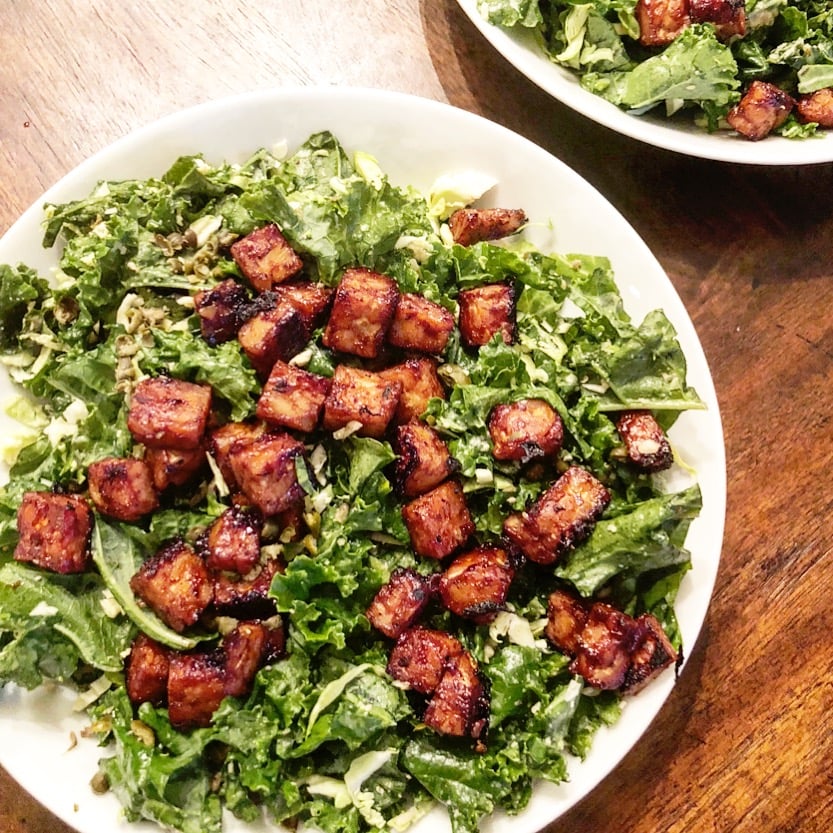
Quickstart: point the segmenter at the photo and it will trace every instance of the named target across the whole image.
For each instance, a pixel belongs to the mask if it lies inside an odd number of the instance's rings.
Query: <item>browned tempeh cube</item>
[[[573,465],[527,510],[508,516],[504,523],[504,533],[529,559],[541,564],[550,564],[557,560],[560,555],[578,544],[592,531],[593,526],[610,501],[610,494],[601,482],[585,470]]]
[[[250,618],[263,619],[276,615],[275,601],[268,596],[272,580],[276,574],[284,570],[284,564],[277,558],[270,558],[260,567],[256,567],[244,578],[239,579],[227,572],[214,572],[211,576],[213,591],[213,608],[218,614],[231,616],[235,618]]]
[[[88,466],[87,477],[90,497],[96,509],[103,514],[123,521],[134,522],[157,509],[159,504],[150,468],[144,460],[133,458],[111,458],[94,461]]]
[[[635,8],[635,12],[640,28],[640,43],[645,46],[663,46],[672,42],[691,22],[689,11],[689,0],[638,0]]]
[[[303,349],[309,337],[302,316],[289,301],[278,297],[274,306],[256,313],[241,326],[238,332],[238,340],[242,349],[261,378],[267,378],[275,362],[279,360],[288,361]]]
[[[584,626],[578,635],[576,655],[570,665],[570,671],[583,677],[588,684],[597,689],[616,689],[621,687],[629,667],[634,623],[631,617],[605,603],[597,602],[591,606]]]
[[[322,337],[323,344],[333,350],[366,358],[377,358],[394,315],[399,298],[397,283],[389,277],[365,268],[352,268],[345,271],[336,290],[330,315]]]
[[[221,282],[211,289],[199,292],[194,297],[194,306],[200,321],[201,335],[208,344],[215,346],[235,338],[240,327],[246,319],[251,301],[248,292],[244,286],[231,277]]]
[[[516,295],[514,287],[511,283],[500,283],[481,286],[461,291],[458,296],[459,310],[459,326],[463,343],[470,347],[483,346],[499,333],[506,344],[512,344],[515,339],[515,315]]]
[[[418,420],[425,411],[431,398],[446,398],[446,393],[437,371],[437,361],[429,356],[408,358],[403,362],[378,372],[383,378],[401,383],[402,391],[394,418],[397,425]]]
[[[298,282],[283,285],[274,289],[275,296],[286,301],[298,311],[301,316],[308,337],[321,322],[330,305],[334,293],[333,289],[323,284],[307,282]]]
[[[93,515],[85,499],[81,496],[46,492],[25,492],[17,513],[17,529],[19,536],[13,556],[16,561],[31,563],[44,569],[63,574],[83,572],[87,568],[90,558],[89,544],[93,523]]]
[[[588,610],[583,600],[568,591],[562,590],[556,590],[548,596],[548,620],[545,629],[545,635],[550,642],[561,651],[574,657],[578,649],[578,638],[586,623]]]
[[[265,433],[250,443],[236,444],[229,453],[229,461],[235,480],[245,496],[267,516],[275,515],[289,508],[303,499],[304,492],[298,480],[296,470],[296,459],[304,455],[304,444],[285,433]]]
[[[497,613],[504,608],[508,592],[516,571],[516,564],[504,547],[487,545],[477,547],[458,556],[440,576],[438,587],[443,605],[453,613],[482,624],[492,621]]]
[[[261,532],[263,524],[262,517],[256,509],[233,506],[224,511],[211,525],[200,542],[204,551],[206,564],[211,571],[230,571],[245,577],[260,561]]]
[[[330,379],[307,371],[279,360],[273,366],[257,404],[256,416],[271,425],[306,432],[312,431],[317,427],[331,383]]]
[[[724,41],[734,36],[744,37],[746,30],[747,21],[745,5],[745,0],[689,0],[689,10],[692,23],[710,23],[714,25],[717,37]]]
[[[625,411],[617,418],[616,428],[624,444],[628,459],[635,466],[645,471],[654,472],[669,468],[673,462],[673,454],[667,436],[655,418],[649,411],[641,410]]]
[[[147,448],[144,459],[150,469],[153,483],[156,490],[162,492],[171,487],[185,485],[200,474],[206,465],[206,455],[204,446],[200,446],[194,449]]]
[[[402,515],[409,532],[413,548],[418,555],[440,560],[449,555],[464,544],[473,533],[475,528],[460,484],[454,480],[448,480],[402,507]]]
[[[387,335],[387,341],[394,346],[408,350],[432,354],[440,354],[445,350],[450,335],[454,328],[455,323],[453,315],[445,308],[419,294],[403,293],[400,298]]]
[[[621,687],[622,691],[629,694],[636,694],[661,672],[678,660],[678,653],[671,643],[658,620],[652,614],[644,613],[635,619],[630,656],[630,664]]]
[[[413,570],[405,568],[398,568],[392,573],[388,582],[380,588],[366,611],[366,615],[372,626],[388,637],[396,639],[408,628],[413,625],[428,605],[432,595],[431,581]]]
[[[833,129],[833,88],[827,87],[799,97],[796,103],[796,113],[799,120],[804,123],[814,122],[824,129]]]
[[[168,625],[177,632],[181,632],[198,621],[203,612],[212,601],[213,592],[209,574],[204,561],[189,545],[178,539],[165,545],[156,553],[145,561],[130,581],[130,588],[143,601]]]
[[[173,652],[171,658],[167,692],[169,719],[174,727],[181,730],[209,726],[213,715],[225,696],[226,675],[225,657],[222,651],[188,653],[180,652]]]
[[[381,374],[339,364],[335,370],[330,389],[324,403],[323,425],[326,430],[335,432],[353,422],[360,423],[359,435],[378,438],[383,436],[395,413],[403,388],[401,382],[388,380]]]
[[[268,644],[267,629],[263,624],[256,622],[240,622],[223,638],[222,649],[225,655],[225,681],[224,692],[227,696],[242,697],[249,693],[256,673],[263,663]]]
[[[153,378],[147,378],[138,383],[131,397],[128,416],[128,427],[135,439],[146,446],[179,449],[195,449],[200,446],[209,416],[212,395],[210,386],[180,380],[165,376],[160,376]]]
[[[489,416],[488,429],[493,445],[493,455],[497,460],[526,462],[541,457],[553,456],[560,450],[563,439],[563,423],[560,416],[548,403],[541,399],[525,399],[508,404],[502,404],[495,407]]]
[[[479,672],[476,664],[470,654],[464,652],[448,662],[444,673],[428,704],[423,716],[423,722],[438,733],[457,737],[470,737],[476,740],[484,738],[489,725],[490,709],[490,701],[489,690],[485,679]]]
[[[141,632],[134,640],[126,663],[125,676],[126,691],[131,702],[136,705],[146,701],[158,706],[165,705],[167,698],[167,688],[171,651],[167,648]]]
[[[515,233],[527,222],[527,217],[523,209],[487,208],[483,209],[463,208],[452,213],[448,221],[454,242],[464,246],[468,246],[478,242],[500,239]]]
[[[459,464],[450,454],[446,444],[435,430],[426,424],[418,422],[410,422],[397,428],[392,446],[397,456],[394,468],[394,480],[398,493],[405,497],[415,497],[424,493],[437,486],[460,468]]]
[[[209,436],[208,443],[208,450],[216,462],[226,483],[231,489],[239,488],[230,464],[230,453],[235,448],[253,441],[266,432],[267,428],[263,422],[230,422],[212,431]]]
[[[753,141],[761,140],[785,122],[795,104],[794,99],[787,93],[775,85],[764,81],[754,80],[750,85],[738,104],[731,108],[727,114],[726,119],[730,126],[745,137]]]
[[[433,692],[439,684],[449,662],[464,653],[464,648],[458,639],[447,632],[416,626],[404,631],[397,640],[390,654],[387,671],[393,678],[406,684],[416,691],[425,694]]]
[[[303,267],[303,262],[275,224],[270,224],[255,230],[231,245],[231,253],[240,270],[256,289],[261,292],[268,290],[279,284],[283,283],[298,274]]]

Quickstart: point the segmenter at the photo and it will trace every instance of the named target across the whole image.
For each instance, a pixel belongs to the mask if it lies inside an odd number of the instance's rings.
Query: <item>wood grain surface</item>
[[[662,263],[695,323],[710,363],[720,402],[727,444],[729,497],[723,556],[709,616],[677,686],[651,729],[609,777],[586,799],[547,829],[549,833],[825,833],[833,827],[833,560],[831,554],[833,491],[826,475],[833,459],[833,165],[778,169],[703,161],[659,150],[611,132],[550,99],[493,51],[452,0],[284,0],[261,3],[200,1],[107,3],[102,0],[3,0],[0,17],[0,234],[50,185],[94,152],[130,131],[176,109],[236,92],[285,85],[349,85],[405,91],[470,109],[523,134],[559,157],[598,188],[630,221]],[[0,770],[0,832],[5,833],[70,833],[58,822]]]

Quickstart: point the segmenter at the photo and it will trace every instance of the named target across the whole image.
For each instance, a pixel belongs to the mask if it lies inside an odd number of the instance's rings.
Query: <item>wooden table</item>
[[[655,149],[610,132],[550,99],[495,54],[452,0],[282,0],[278,3],[201,0],[124,3],[6,0],[0,9],[0,233],[46,188],[90,154],[142,124],[190,104],[249,89],[298,84],[356,85],[406,91],[467,108],[522,133],[568,163],[612,201],[643,236],[670,276],[696,325],[712,369],[722,410],[727,444],[729,499],[724,549],[713,601],[703,633],[669,701],[648,733],[599,788],[547,831],[654,833],[822,833],[833,825],[833,669],[833,570],[829,470],[833,447],[833,165],[776,170],[700,161]],[[0,771],[0,830],[4,833],[69,833],[62,825]]]

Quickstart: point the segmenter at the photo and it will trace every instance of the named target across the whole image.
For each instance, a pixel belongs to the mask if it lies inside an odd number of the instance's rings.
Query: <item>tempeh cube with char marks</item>
[[[263,520],[259,510],[252,508],[245,508],[234,505],[230,507],[214,520],[199,543],[204,555],[207,567],[213,571],[229,571],[245,577],[260,561]]]
[[[430,354],[439,354],[444,351],[455,325],[454,316],[442,306],[421,295],[412,293],[403,293],[400,298],[387,335],[387,340],[391,345],[407,350]]]
[[[745,0],[689,0],[689,10],[691,23],[713,23],[717,37],[723,41],[735,36],[743,37],[746,33],[747,16],[746,15]]]
[[[588,610],[584,601],[572,593],[564,590],[556,590],[549,595],[548,599],[547,622],[545,629],[545,636],[555,647],[572,657],[576,655],[578,648],[578,637],[586,622]]]
[[[156,510],[160,505],[153,481],[151,469],[145,460],[133,458],[118,458],[108,457],[90,464],[87,471],[87,477],[90,498],[98,511],[105,515],[122,521],[134,522]]]
[[[401,424],[417,420],[422,416],[432,398],[446,399],[446,393],[437,371],[437,362],[433,357],[423,356],[419,357],[410,357],[398,364],[379,371],[381,377],[402,384],[402,392],[393,418],[396,423]]]
[[[733,129],[750,140],[757,141],[763,139],[786,121],[795,104],[794,98],[774,84],[756,79],[750,85],[738,103],[730,109],[726,116],[726,120]]]
[[[336,290],[331,311],[322,338],[323,344],[333,350],[365,358],[376,358],[384,344],[386,335],[393,319],[399,299],[399,293],[396,282],[389,277],[365,268],[352,268],[345,271]]]
[[[391,575],[389,581],[379,589],[366,611],[366,615],[372,626],[389,638],[396,639],[407,629],[414,625],[429,604],[433,594],[433,584],[431,580],[408,568],[397,568]]]
[[[307,371],[279,360],[273,366],[257,404],[256,415],[270,425],[305,432],[311,432],[317,427],[331,383],[330,379]]]
[[[184,541],[177,539],[168,543],[143,563],[130,581],[130,586],[134,593],[168,625],[175,631],[180,632],[197,623],[203,613],[212,601],[213,595],[210,577],[204,560]]]
[[[515,341],[516,331],[516,290],[511,282],[482,285],[461,291],[458,296],[459,312],[459,329],[464,344],[469,347],[477,347],[487,344],[496,334],[500,335],[505,344],[511,344]]]
[[[269,558],[261,565],[257,565],[243,577],[237,577],[232,573],[221,571],[212,571],[211,576],[213,591],[213,611],[220,615],[238,618],[268,618],[276,614],[275,602],[269,595],[272,579],[286,568],[279,558]]]
[[[442,560],[465,544],[476,529],[466,502],[462,487],[456,480],[448,480],[403,506],[402,515],[409,533],[413,549],[419,556]]]
[[[358,435],[379,438],[384,435],[395,414],[403,389],[402,382],[388,379],[381,374],[341,364],[336,367],[330,389],[324,402],[323,425],[325,430],[333,432],[346,428],[350,423],[359,423]]]
[[[480,209],[470,208],[462,208],[453,212],[449,218],[448,223],[454,242],[466,247],[478,242],[495,240],[509,236],[517,232],[527,221],[527,217],[523,209],[489,208]]]
[[[226,695],[225,691],[226,683],[225,658],[221,650],[207,651],[196,651],[191,653],[175,652],[171,657],[167,689],[169,722],[176,728],[182,730],[209,726],[214,713]]]
[[[210,432],[208,439],[208,450],[214,459],[227,486],[232,490],[239,488],[231,466],[230,457],[232,450],[252,442],[267,431],[267,426],[262,422],[229,422]]]
[[[125,667],[125,681],[127,694],[131,702],[135,704],[149,702],[158,707],[167,704],[167,688],[170,664],[171,650],[142,633],[134,639]]]
[[[796,114],[800,121],[804,123],[814,122],[824,129],[833,129],[833,87],[828,87],[798,97],[796,104]]]
[[[633,410],[621,413],[616,421],[616,428],[624,444],[627,457],[631,464],[644,471],[655,472],[669,468],[673,462],[673,453],[666,434],[653,415],[647,410]]]
[[[332,301],[334,290],[323,284],[303,281],[286,284],[275,288],[273,292],[276,298],[286,301],[300,314],[305,332],[308,339],[316,327],[320,325]]]
[[[267,378],[277,360],[288,361],[301,351],[308,341],[308,335],[303,316],[287,299],[276,296],[273,305],[254,314],[240,328],[237,335],[239,344],[255,370],[262,379]]]
[[[489,415],[488,428],[493,447],[493,456],[499,461],[517,461],[524,463],[537,458],[554,456],[561,448],[564,431],[561,416],[543,399],[524,399],[516,402],[496,406]]]
[[[241,272],[250,282],[257,291],[263,292],[287,281],[297,275],[303,267],[303,262],[275,224],[269,224],[253,231],[246,236],[234,242],[231,247],[231,254]]]
[[[417,625],[405,630],[398,638],[390,654],[387,669],[390,676],[422,694],[429,694],[437,688],[448,664],[464,653],[464,647],[456,637],[444,631],[436,630]]]
[[[640,43],[644,46],[665,46],[672,42],[691,22],[689,11],[689,0],[638,0],[635,10],[640,32]]]
[[[172,487],[180,487],[186,485],[198,476],[203,470],[206,464],[206,454],[203,446],[191,449],[146,448],[144,459],[150,470],[154,488],[160,493]]]
[[[276,515],[288,509],[303,499],[304,491],[298,480],[296,469],[296,459],[304,460],[304,444],[285,432],[263,433],[251,442],[236,444],[231,448],[228,459],[235,481],[245,496],[266,516]]]
[[[17,514],[17,529],[19,537],[13,554],[14,560],[33,564],[43,569],[62,574],[82,573],[87,569],[90,559],[90,540],[93,524],[93,514],[87,502],[82,496],[47,492],[32,492],[24,493]]]
[[[577,466],[572,466],[527,510],[509,515],[504,522],[504,533],[521,551],[530,560],[540,564],[552,564],[564,553],[585,539],[590,533],[596,521],[610,502],[610,494],[603,484],[589,472]]]
[[[209,386],[163,376],[141,380],[134,389],[130,402],[128,416],[128,427],[135,439],[146,446],[187,450],[199,448],[206,428],[211,406],[212,392]]]
[[[433,428],[421,422],[409,422],[397,427],[393,443],[393,449],[397,456],[394,466],[394,482],[398,493],[407,498],[415,497],[431,490],[459,470],[460,465],[451,455],[445,442]]]
[[[517,562],[505,547],[493,545],[483,545],[457,556],[441,575],[438,584],[439,595],[445,608],[459,616],[470,619],[479,624],[486,624],[492,621],[497,613],[505,607],[506,599],[516,572]]]
[[[200,324],[201,335],[209,345],[214,346],[236,338],[238,331],[249,315],[251,300],[248,292],[244,286],[233,278],[228,278],[210,289],[199,292],[194,296],[194,305]]]
[[[448,664],[423,714],[423,723],[440,734],[456,737],[467,737],[480,741],[485,738],[490,718],[490,700],[488,682],[480,672],[475,661],[467,651]]]

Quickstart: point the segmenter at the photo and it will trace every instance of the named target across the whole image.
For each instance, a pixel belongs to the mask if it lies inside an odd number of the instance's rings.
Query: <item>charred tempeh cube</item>
[[[601,482],[585,470],[573,465],[527,510],[508,516],[504,523],[504,533],[529,559],[541,564],[550,564],[557,560],[559,556],[579,543],[590,533],[595,522],[610,502],[610,494]]]
[[[133,458],[106,458],[91,463],[88,468],[87,475],[90,498],[98,511],[105,515],[127,522],[135,522],[158,508],[159,503],[150,468],[144,460]]]
[[[283,283],[298,274],[303,267],[303,262],[275,224],[270,224],[253,231],[247,236],[236,241],[231,245],[231,254],[241,272],[259,292],[268,290],[279,284]]]
[[[504,608],[508,592],[516,571],[516,564],[506,549],[499,546],[479,546],[457,557],[441,575],[438,584],[439,593],[443,604],[447,609],[459,616],[471,619],[481,625],[490,622],[498,612]]]
[[[628,460],[635,466],[645,471],[654,472],[669,468],[673,462],[673,454],[667,436],[653,415],[649,411],[635,410],[622,413],[616,421],[616,428],[624,444]]]
[[[187,450],[198,448],[201,444],[209,416],[212,395],[210,387],[165,376],[145,379],[138,383],[131,397],[128,416],[128,427],[135,439],[146,446]]]
[[[228,487],[232,489],[239,488],[231,468],[230,455],[232,450],[252,442],[268,430],[263,422],[230,422],[212,431],[209,436],[208,443],[208,450],[214,459]]]
[[[387,335],[387,342],[402,349],[432,354],[440,354],[445,350],[449,337],[455,326],[454,316],[444,307],[419,294],[403,293],[400,298]]]
[[[248,316],[250,297],[245,287],[234,279],[230,278],[221,282],[211,289],[199,292],[194,297],[194,304],[200,323],[201,336],[209,345],[215,346],[235,338],[240,327]]]
[[[207,652],[174,652],[171,657],[167,692],[169,719],[174,727],[181,730],[209,726],[216,710],[226,695],[226,680],[225,657],[221,650]]]
[[[272,307],[261,311],[249,318],[240,328],[237,335],[239,344],[254,368],[261,378],[267,378],[276,360],[288,361],[303,349],[309,339],[302,315],[290,302],[282,298],[278,298]]]
[[[87,568],[90,558],[89,544],[93,523],[93,515],[85,499],[81,496],[46,492],[25,492],[17,513],[17,529],[19,536],[13,555],[15,560],[33,564],[44,569],[63,574],[80,573]]]
[[[484,738],[489,725],[490,709],[490,699],[487,681],[480,673],[474,660],[466,651],[448,662],[444,673],[427,706],[423,716],[423,722],[438,733],[458,737],[469,737],[479,741]]]
[[[358,435],[378,438],[383,436],[396,411],[403,389],[402,382],[387,379],[381,374],[339,364],[335,370],[329,392],[324,402],[323,427],[329,431],[336,431],[346,427],[350,422],[361,423]]]
[[[724,41],[734,36],[744,37],[746,30],[746,17],[745,0],[689,0],[689,10],[692,23],[713,23],[718,38]]]
[[[393,678],[406,684],[416,691],[425,694],[433,692],[438,686],[449,663],[464,653],[464,648],[458,639],[447,632],[416,626],[404,631],[397,640],[390,654],[387,671]]]
[[[621,687],[625,679],[630,663],[630,655],[633,631],[633,619],[622,612],[605,603],[597,602],[591,606],[584,626],[578,635],[576,655],[570,665],[570,671],[583,677],[588,684],[597,689],[617,689]]]
[[[500,239],[515,233],[527,222],[527,217],[523,209],[489,208],[482,209],[464,208],[453,212],[449,218],[448,223],[454,242],[464,246],[468,246],[478,242]]]
[[[731,108],[727,114],[726,119],[730,126],[739,133],[753,141],[761,140],[785,122],[795,104],[794,99],[789,94],[772,83],[754,79],[738,104]]]
[[[212,600],[213,592],[208,570],[203,559],[187,544],[180,540],[174,540],[165,545],[156,553],[145,561],[130,581],[130,588],[143,601],[168,625],[178,633],[195,624]]]
[[[588,611],[587,606],[582,599],[564,590],[556,590],[548,596],[548,620],[545,629],[545,636],[556,648],[572,657],[578,652],[578,638],[586,623]]]
[[[380,588],[366,611],[366,615],[372,626],[388,637],[395,639],[413,625],[428,605],[432,596],[432,582],[413,570],[405,568],[398,568],[392,573],[388,582]]]
[[[446,444],[435,430],[426,424],[418,422],[410,422],[397,427],[393,444],[393,449],[397,456],[394,466],[394,481],[398,493],[407,498],[416,497],[432,489],[460,469],[459,463],[451,456]]]
[[[260,561],[261,534],[263,523],[262,517],[258,510],[233,506],[224,511],[211,525],[200,543],[205,553],[206,564],[209,569],[233,572],[243,576],[247,575]]]
[[[167,688],[171,651],[167,648],[141,632],[134,640],[126,663],[125,676],[126,691],[131,702],[136,705],[149,702],[156,706],[163,706],[167,700]]]
[[[144,459],[150,470],[153,484],[157,492],[162,492],[171,487],[184,486],[201,473],[206,463],[206,456],[204,446],[192,449],[147,448]]]
[[[213,591],[213,610],[218,614],[241,618],[263,619],[274,616],[276,612],[275,601],[268,596],[272,580],[276,574],[283,571],[284,565],[278,558],[270,558],[263,565],[250,571],[245,578],[238,579],[226,572],[214,572],[211,576]]]
[[[336,290],[330,315],[322,337],[324,345],[333,350],[366,358],[377,358],[394,315],[399,298],[397,283],[389,277],[365,268],[352,268],[345,271]]]
[[[240,622],[223,638],[222,649],[225,655],[225,671],[224,692],[226,696],[243,697],[249,693],[256,673],[262,665],[268,646],[268,636],[266,626],[257,622]]]
[[[672,42],[691,22],[689,11],[689,0],[638,0],[635,11],[640,30],[640,43],[645,46],[664,46]]]
[[[481,286],[461,291],[458,296],[459,310],[459,327],[463,343],[470,347],[477,347],[488,343],[496,334],[500,334],[505,344],[512,344],[515,339],[516,329],[515,318],[516,292],[512,283],[500,283]]]
[[[409,532],[413,548],[418,555],[441,560],[463,545],[474,532],[475,527],[465,500],[461,485],[456,480],[448,480],[402,507],[402,515]]]
[[[257,404],[256,416],[271,425],[309,433],[317,427],[331,383],[329,379],[278,360],[273,366]]]
[[[796,103],[796,113],[799,120],[804,123],[814,122],[824,129],[833,129],[833,88],[827,87],[799,97]]]
[[[548,403],[541,399],[526,399],[515,402],[496,406],[492,411],[489,418],[488,427],[493,446],[493,456],[499,461],[518,461],[525,463],[536,458],[553,456],[560,450],[563,439],[563,423],[560,416]]]
[[[280,286],[273,290],[276,297],[283,299],[296,309],[301,316],[305,331],[309,337],[313,331],[321,322],[330,305],[334,293],[333,289],[322,284],[307,282],[298,282]]]
[[[425,411],[431,398],[446,398],[446,393],[438,374],[436,360],[430,357],[410,357],[403,362],[380,371],[379,375],[388,380],[401,383],[402,391],[394,418],[397,425],[418,420]]]
[[[658,620],[652,614],[644,613],[637,617],[634,623],[630,661],[621,689],[624,693],[636,694],[655,677],[666,668],[676,663],[679,657],[678,653],[671,643]]]
[[[304,492],[298,480],[296,469],[296,458],[303,458],[304,452],[303,443],[286,433],[265,433],[250,443],[239,444],[233,447],[229,455],[229,462],[236,482],[245,496],[266,516],[275,515],[291,507],[303,499]]]

